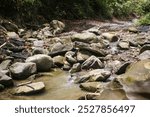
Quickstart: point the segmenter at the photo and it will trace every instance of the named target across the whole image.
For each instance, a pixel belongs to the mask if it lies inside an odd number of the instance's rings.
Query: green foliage
[[[141,18],[138,22],[139,25],[150,25],[150,13],[147,14],[142,17]]]

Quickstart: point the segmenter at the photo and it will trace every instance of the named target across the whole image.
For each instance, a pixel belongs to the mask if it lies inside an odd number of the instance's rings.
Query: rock
[[[28,78],[29,76],[37,72],[36,65],[36,64],[31,62],[25,63],[18,62],[14,63],[14,64],[10,66],[10,71],[13,79],[15,79],[19,80]]]
[[[73,34],[71,38],[72,38],[72,41],[78,41],[88,43],[92,43],[96,42],[94,43],[98,42],[98,39],[95,34],[87,32],[85,33],[79,33]]]
[[[94,92],[99,91],[97,90],[103,87],[103,83],[97,82],[87,82],[85,83],[81,83],[79,87],[83,90],[90,92]]]
[[[94,33],[96,35],[100,35],[101,33],[99,29],[99,27],[95,27],[97,26],[93,27],[87,30],[81,32],[87,32]]]
[[[35,55],[27,58],[26,61],[27,62],[31,62],[36,63],[38,73],[39,72],[45,72],[50,70],[53,66],[53,61],[51,57],[47,55],[41,54],[37,54],[39,55]]]
[[[11,64],[12,60],[11,60],[7,59],[9,60],[4,60],[0,65],[0,69],[4,70],[8,69],[9,65]]]
[[[36,47],[43,47],[44,45],[44,41],[42,40],[37,40],[33,41],[33,46]]]
[[[150,79],[150,71],[149,73],[150,69],[150,59],[144,59],[146,60],[142,60],[134,63],[130,65],[128,69],[126,70],[125,74],[118,76],[118,78],[123,84],[127,84],[128,85],[134,83],[136,81],[144,81],[148,79]]]
[[[89,71],[84,74],[78,75],[77,76],[75,79],[75,83],[83,83],[88,81],[92,82],[99,81],[106,81],[108,77],[109,78],[111,74],[111,72],[110,71],[102,69],[94,69],[96,70]]]
[[[77,62],[77,60],[73,57],[77,54],[75,52],[69,51],[65,54],[65,58],[68,63],[73,64]]]
[[[149,59],[150,59],[150,50],[145,50],[147,51],[142,52],[138,57],[140,60]]]
[[[112,60],[112,56],[109,56],[111,57],[109,61],[108,62],[107,61],[106,68],[111,70],[113,73],[117,72],[117,71],[121,65],[121,62],[118,60],[116,60],[112,61],[111,58]],[[109,58],[109,57],[108,55],[107,58]]]
[[[125,73],[126,74],[121,75],[117,77],[119,82],[122,84],[123,88],[125,91],[129,99],[150,99],[149,93],[150,94],[149,88],[150,84],[150,59],[144,59],[146,60],[142,60],[132,64],[130,66]]]
[[[103,37],[111,42],[115,42],[118,41],[119,38],[114,34],[112,33],[102,33],[102,35]]]
[[[150,50],[150,44],[145,44],[140,50],[140,54],[147,50]]]
[[[138,33],[139,32],[137,28],[135,27],[129,27],[128,30],[129,32]]]
[[[84,50],[89,51],[92,55],[99,56],[106,56],[107,54],[106,50],[102,49],[98,48],[100,47],[93,46],[89,44],[81,42],[74,42],[74,48],[79,48],[80,50]]]
[[[83,68],[81,69],[92,69],[90,68],[97,69],[105,67],[104,66],[102,62],[96,57],[94,56],[89,57],[84,63],[83,63],[81,67]]]
[[[118,75],[125,73],[125,72],[127,68],[131,63],[132,62],[127,62],[123,64],[119,67],[121,68],[117,68],[119,69],[116,71],[117,76]]]
[[[15,24],[11,22],[5,20],[5,21],[2,22],[2,26],[6,28],[6,30],[12,32],[16,32],[17,34],[18,30],[18,26]]]
[[[83,51],[77,52],[77,61],[79,62],[83,62],[89,58],[92,54],[89,52],[85,50],[81,50]]]
[[[118,47],[123,50],[125,50],[129,49],[129,45],[130,47],[129,42],[125,41],[121,41],[118,43]]]
[[[73,46],[70,44],[71,45],[66,45],[59,42],[55,44],[54,44],[49,53],[50,57],[51,56],[64,55],[66,52],[72,50]]]
[[[4,90],[5,86],[4,88],[4,85],[0,84],[0,91]]]
[[[52,20],[50,23],[51,29],[52,27],[52,32],[54,35],[57,34],[61,33],[65,28],[65,24],[63,22],[56,20]]]
[[[6,86],[7,87],[15,85],[14,84],[12,78],[6,75],[0,71],[0,84]]]
[[[59,66],[63,66],[64,62],[64,57],[62,56],[58,56],[60,55],[53,57],[53,61],[55,65]]]
[[[16,95],[29,95],[30,94],[31,95],[37,93],[41,93],[43,90],[44,92],[45,86],[43,82],[35,82],[37,83],[33,83],[20,86],[14,89],[13,94]]]
[[[63,69],[64,70],[68,71],[69,70],[71,69],[71,65],[69,64],[64,64]]]
[[[36,48],[38,47],[34,48],[32,53],[34,54],[32,55],[40,54],[44,54],[48,55],[49,51],[47,49],[41,48]]]
[[[7,32],[8,37],[11,39],[19,39],[19,35],[14,32]]]
[[[79,72],[81,69],[81,64],[79,63],[77,63],[73,65],[69,72],[72,73]]]

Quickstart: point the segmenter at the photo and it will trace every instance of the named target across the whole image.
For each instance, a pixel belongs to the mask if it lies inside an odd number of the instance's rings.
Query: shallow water
[[[40,81],[44,82],[45,86],[45,91],[42,93],[34,95],[24,96],[15,96],[11,94],[12,88],[10,89],[8,89],[0,93],[0,99],[4,99],[11,100],[11,99],[16,100],[74,100],[78,99],[82,96],[85,95],[86,92],[82,91],[77,84],[75,84],[70,80],[70,76],[68,72],[65,72],[61,70],[58,69],[50,73],[52,74],[49,76],[43,76],[38,78],[33,82],[37,82]],[[27,80],[26,80],[22,82],[27,82]]]

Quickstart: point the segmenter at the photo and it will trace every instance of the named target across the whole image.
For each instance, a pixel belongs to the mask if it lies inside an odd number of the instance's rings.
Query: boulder
[[[53,66],[53,61],[51,57],[47,55],[43,54],[40,54],[36,55],[29,57],[26,59],[26,63],[31,62],[36,63],[37,71],[40,72],[46,72],[50,70]]]
[[[32,83],[24,85],[22,85],[14,89],[13,94],[16,95],[29,95],[30,94],[31,95],[36,93],[40,93],[40,92],[44,91],[45,87],[44,83],[42,82],[35,82],[37,83]]]
[[[90,68],[97,69],[105,67],[104,66],[102,62],[96,57],[94,56],[89,57],[84,63],[83,63],[81,67],[83,68],[81,69],[92,69]]]
[[[72,38],[72,41],[78,41],[87,43],[91,43],[96,42],[94,43],[98,42],[98,40],[97,36],[93,33],[87,32],[83,32],[85,33],[79,33],[73,34],[71,38]]]
[[[10,71],[13,79],[15,79],[19,80],[28,78],[29,76],[37,72],[36,65],[36,64],[31,62],[25,63],[17,62],[13,64],[10,66]]]
[[[150,50],[145,50],[147,51],[142,52],[138,57],[140,60],[149,59],[150,59]]]
[[[0,84],[7,87],[12,86],[13,86],[14,83],[13,82],[12,78],[8,76],[0,71]]]

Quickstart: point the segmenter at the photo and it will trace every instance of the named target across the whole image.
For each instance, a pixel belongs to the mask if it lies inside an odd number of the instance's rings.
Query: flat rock
[[[79,63],[77,63],[73,65],[69,72],[72,73],[79,72],[81,69],[81,64]]]
[[[102,35],[103,37],[111,42],[115,42],[118,41],[119,37],[118,39],[118,36],[113,33],[102,33]]]
[[[9,69],[8,68],[11,63],[13,61],[9,59],[8,60],[4,60],[0,65],[0,68],[3,70]]]
[[[88,43],[98,42],[98,39],[95,34],[89,32],[86,32],[82,33],[77,33],[72,35],[72,41],[78,41]]]
[[[37,68],[37,71],[40,72],[44,72],[48,71],[52,68],[53,64],[53,61],[51,57],[47,55],[43,54],[37,54],[39,55],[35,55],[27,58],[26,60],[27,64],[28,62],[32,62],[36,64]]]
[[[129,49],[130,45],[129,46],[129,42],[125,41],[121,41],[118,43],[118,47],[121,49],[125,50]]]
[[[142,52],[138,57],[140,60],[149,59],[150,59],[150,50],[145,50],[147,51]]]
[[[28,94],[32,95],[33,94],[42,92],[45,88],[45,86],[43,82],[35,82],[37,83],[33,83],[20,86],[14,89],[13,94],[18,95],[30,95]]]
[[[14,32],[7,32],[8,37],[10,38],[19,39],[19,35]]]
[[[36,65],[36,64],[31,62],[25,63],[18,62],[14,63],[14,64],[10,66],[10,71],[13,79],[18,79],[19,80],[28,78],[29,76],[37,72]]]
[[[59,66],[63,66],[64,62],[64,59],[66,59],[62,56],[58,55],[58,56],[53,57],[53,61],[55,65]]]

